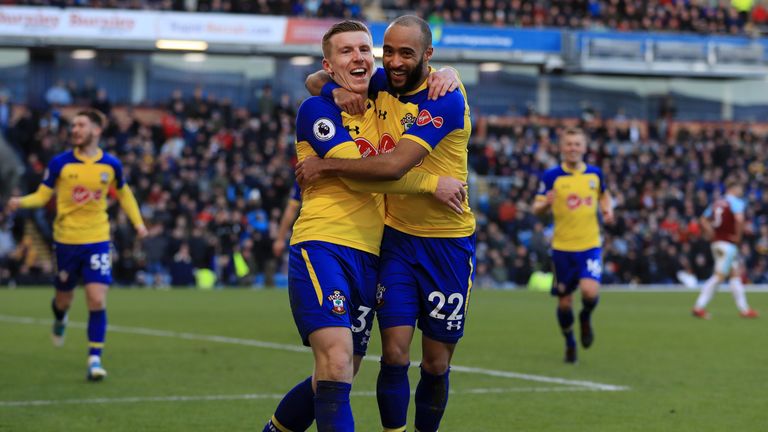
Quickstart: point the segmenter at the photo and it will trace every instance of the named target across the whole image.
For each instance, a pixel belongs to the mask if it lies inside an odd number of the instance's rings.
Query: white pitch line
[[[0,401],[0,408],[32,407],[58,405],[105,404],[119,404],[153,402],[192,402],[254,400],[266,399],[279,400],[283,398],[284,394],[273,394],[265,393],[263,394],[221,395],[179,396],[159,396],[137,397],[105,398],[69,399],[55,400],[36,400]],[[564,392],[589,391],[589,389],[577,387],[528,387],[526,388],[480,388],[455,391],[449,391],[453,395],[521,393],[542,392]],[[376,391],[354,391],[350,393],[352,397],[376,397]]]
[[[608,391],[621,391],[628,390],[630,387],[598,383],[590,381],[574,380],[552,377],[512,372],[485,369],[481,368],[451,365],[451,370],[463,372],[481,374],[491,376],[511,378],[537,382],[583,387],[591,390]]]
[[[153,329],[147,328],[122,326],[110,324],[108,329],[112,332],[174,338],[222,343],[294,352],[310,352],[309,348],[301,346],[260,341],[256,340],[213,335],[206,335]],[[581,380],[572,380],[561,378],[488,369],[455,365],[451,365],[452,371],[471,373],[496,377],[501,377],[569,386],[575,386],[597,391],[620,391],[629,390],[629,387],[613,385]],[[26,317],[10,316],[0,314],[0,321],[20,324],[49,325],[51,321]],[[70,321],[67,325],[78,328],[86,328],[88,324]],[[372,353],[363,359],[379,363],[378,355]],[[415,362],[411,365],[415,368],[419,364]]]

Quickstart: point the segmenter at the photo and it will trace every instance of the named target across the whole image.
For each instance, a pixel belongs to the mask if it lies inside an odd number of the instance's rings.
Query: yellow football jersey
[[[110,187],[114,185],[120,196],[129,199],[121,199],[121,203],[135,227],[143,224],[137,205],[129,188],[124,182],[122,165],[118,159],[99,150],[97,154],[90,158],[74,150],[59,154],[50,162],[42,184],[36,193],[23,197],[21,203],[21,207],[33,207],[43,205],[55,190],[57,212],[54,224],[54,241],[66,244],[86,244],[110,241],[110,230],[107,209],[107,196]]]
[[[378,255],[384,226],[384,206],[383,195],[374,193],[353,191],[338,176],[321,179],[302,190],[302,204],[299,216],[293,228],[290,245],[310,240],[323,241],[353,248]],[[375,118],[375,105],[369,101],[367,110],[363,115],[351,116],[341,111],[332,101],[322,97],[310,97],[303,102],[298,112],[296,122],[296,147],[299,162],[309,156],[350,159],[377,154],[378,133]]]
[[[385,72],[380,68],[372,79],[370,88],[376,104],[376,118],[380,135],[380,153],[390,152],[401,138],[407,138],[418,143],[431,153],[411,171],[441,176],[448,176],[466,181],[468,176],[467,161],[467,148],[471,132],[470,112],[464,88],[447,94],[435,101],[428,100],[427,82],[408,94],[398,95],[389,91]],[[429,195],[386,194],[386,224],[400,231],[420,237],[450,238],[467,237],[475,232],[475,218],[466,200],[463,205],[464,214],[458,215]]]
[[[543,200],[549,191],[554,191],[555,199],[552,205],[552,210],[554,218],[554,232],[552,244],[553,249],[570,252],[582,251],[601,246],[601,240],[598,213],[600,196],[605,190],[602,172],[599,168],[584,163],[578,170],[569,170],[564,164],[546,171],[542,176],[536,200]]]

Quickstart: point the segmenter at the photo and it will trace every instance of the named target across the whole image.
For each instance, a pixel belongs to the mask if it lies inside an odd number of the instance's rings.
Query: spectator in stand
[[[47,103],[51,106],[64,106],[71,105],[73,102],[72,96],[64,81],[59,79],[55,84],[48,89],[45,94],[45,99]]]
[[[510,267],[520,246],[526,247],[536,269],[549,269],[540,249],[541,239],[551,235],[547,222],[537,227],[529,209],[518,204],[531,201],[537,185],[530,181],[556,162],[558,132],[575,121],[581,124],[594,144],[588,154],[610,174],[605,180],[615,194],[620,216],[606,232],[606,281],[617,283],[679,281],[661,261],[673,245],[682,261],[678,268],[703,282],[713,271],[708,244],[702,239],[698,219],[712,198],[721,193],[728,172],[742,168],[749,179],[745,197],[749,203],[743,244],[749,249],[744,257],[750,282],[766,279],[768,232],[768,181],[766,163],[768,136],[756,125],[726,124],[681,124],[676,118],[677,106],[670,96],[658,112],[666,121],[645,123],[621,114],[606,116],[592,109],[589,121],[546,117],[531,111],[522,116],[477,119],[469,151],[469,168],[480,177],[477,196],[477,280],[491,280],[495,259]],[[253,112],[233,105],[201,88],[193,93],[174,91],[168,101],[148,116],[140,114],[145,108],[114,108],[112,126],[103,133],[105,149],[121,156],[126,178],[142,204],[142,212],[153,225],[160,219],[171,239],[167,256],[170,260],[180,249],[180,238],[187,239],[193,269],[215,269],[215,256],[221,256],[224,243],[242,246],[243,238],[253,238],[254,277],[277,267],[271,249],[277,230],[280,212],[292,184],[290,140],[296,103],[276,88],[280,103],[273,102],[267,115],[261,118],[255,100]],[[10,146],[18,151],[26,171],[19,184],[22,193],[34,190],[52,156],[64,149],[67,119],[51,109],[39,111],[14,103],[15,120],[8,123],[6,134]],[[146,250],[130,240],[121,240],[120,213],[111,201],[110,212],[119,216],[115,225],[115,281],[127,285],[135,283],[135,274],[144,268]],[[217,213],[224,210],[244,215],[234,240],[217,239]],[[505,11],[520,14],[527,1],[512,0]],[[39,212],[38,230],[52,214],[51,208]],[[513,275],[497,273],[499,287],[510,282]],[[206,112],[188,107],[196,100],[210,107]],[[472,1],[444,2],[471,8]],[[182,220],[186,220],[181,237],[174,234]],[[669,244],[666,248],[650,250],[665,239]],[[227,195],[223,202],[215,203],[212,196]],[[560,1],[557,5],[564,11],[569,6]],[[581,2],[570,5],[577,12]],[[660,177],[665,183],[653,183]]]
[[[179,246],[179,250],[176,252],[170,265],[170,285],[176,287],[189,287],[195,285],[195,280],[194,269],[190,252],[189,244],[185,242]]]

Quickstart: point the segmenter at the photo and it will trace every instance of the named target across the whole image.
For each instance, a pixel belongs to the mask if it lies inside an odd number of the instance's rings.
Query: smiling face
[[[584,156],[586,153],[586,138],[582,132],[578,131],[566,131],[561,138],[560,148],[562,160],[570,167],[577,167],[583,160]]]
[[[355,93],[366,95],[368,91],[368,86],[373,73],[374,61],[370,34],[366,31],[348,31],[334,34],[327,39],[328,44],[324,44],[324,52],[323,67],[325,71],[329,73],[335,82],[341,86]]]
[[[433,50],[431,46],[426,47],[422,31],[417,25],[403,25],[394,23],[385,31],[383,50],[383,65],[386,72],[390,88],[398,93],[407,93],[418,87],[427,77],[429,73],[428,61],[431,59]]]

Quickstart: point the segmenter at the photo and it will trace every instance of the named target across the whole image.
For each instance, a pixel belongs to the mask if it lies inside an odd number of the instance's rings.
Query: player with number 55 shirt
[[[552,295],[558,297],[557,318],[566,342],[565,362],[575,363],[577,359],[576,344],[573,334],[574,316],[572,306],[572,295],[577,289],[581,289],[583,309],[580,313],[581,344],[586,349],[592,345],[594,338],[591,322],[591,314],[597,303],[602,270],[599,211],[605,223],[613,223],[613,214],[610,193],[606,190],[602,170],[582,162],[586,151],[586,137],[582,129],[566,129],[560,138],[561,165],[547,170],[541,177],[540,187],[533,206],[534,213],[542,215],[551,210],[554,217],[554,233],[552,243],[552,257],[555,273]]]
[[[84,282],[89,313],[88,328],[89,350],[87,379],[97,382],[106,376],[101,360],[107,326],[106,309],[106,291],[111,282],[110,228],[107,211],[107,196],[113,188],[121,205],[141,237],[147,233],[136,201],[124,178],[122,165],[118,159],[102,151],[98,146],[101,134],[107,122],[103,114],[94,110],[86,110],[78,113],[73,119],[71,130],[71,141],[74,148],[53,158],[49,164],[42,183],[36,192],[22,197],[14,197],[9,202],[9,209],[41,207],[46,204],[55,192],[57,213],[53,229],[57,271],[54,283],[56,294],[51,305],[55,318],[52,331],[53,345],[62,346],[67,320],[67,313],[72,301],[75,287],[80,280]]]

